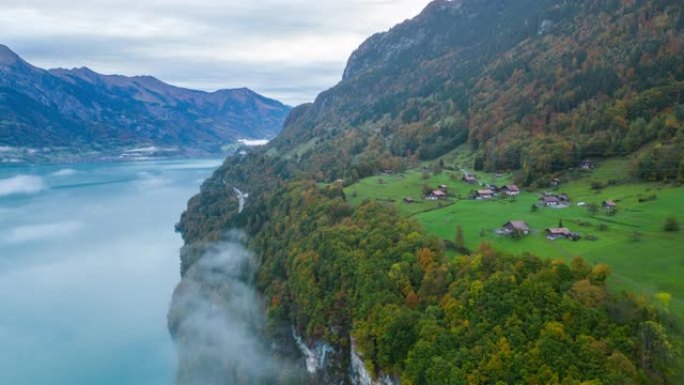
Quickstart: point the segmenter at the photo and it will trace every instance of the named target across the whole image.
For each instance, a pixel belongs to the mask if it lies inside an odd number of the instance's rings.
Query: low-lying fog
[[[176,363],[175,350],[167,331],[166,316],[172,292],[179,279],[179,261],[178,250],[182,243],[179,235],[174,233],[174,226],[188,199],[197,192],[200,184],[221,161],[162,161],[141,163],[28,167],[0,166],[0,384],[26,385],[81,384],[94,385],[168,385],[173,383]]]

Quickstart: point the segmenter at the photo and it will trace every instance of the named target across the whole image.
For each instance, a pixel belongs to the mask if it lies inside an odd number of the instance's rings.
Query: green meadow
[[[417,219],[427,231],[446,240],[454,240],[457,225],[462,227],[467,248],[476,249],[481,242],[489,242],[496,248],[515,254],[528,252],[541,257],[571,259],[575,256],[580,256],[594,263],[607,263],[612,270],[611,284],[615,291],[624,289],[653,298],[656,294],[665,292],[673,296],[668,306],[679,319],[684,319],[684,188],[660,183],[631,182],[626,173],[627,160],[613,160],[601,163],[596,170],[570,173],[562,178],[562,184],[554,189],[532,191],[524,189],[517,198],[499,198],[489,201],[477,201],[470,198],[472,191],[482,187],[461,182],[463,171],[444,171],[435,175],[432,171],[411,170],[401,174],[376,176],[364,179],[344,189],[348,198],[354,205],[368,199],[393,204],[403,215]],[[567,208],[544,208],[532,209],[543,191],[569,194],[573,204]],[[524,220],[532,229],[532,233],[521,240],[499,235],[495,231],[509,220]],[[578,241],[545,239],[544,230],[550,227],[558,227],[561,220],[563,225],[583,237]],[[441,201],[427,201],[422,198],[423,186],[428,185],[434,188],[442,184],[449,186],[449,198]],[[511,176],[477,173],[480,182],[502,185],[510,183]],[[663,225],[668,216],[675,216],[683,228],[678,232],[664,232]],[[604,200],[614,200],[618,209],[612,214],[600,206]],[[592,182],[599,182],[606,187],[599,189],[592,189]],[[587,208],[593,203],[600,208],[593,212]],[[415,203],[405,203],[404,198],[415,198]],[[581,201],[587,205],[578,206]]]

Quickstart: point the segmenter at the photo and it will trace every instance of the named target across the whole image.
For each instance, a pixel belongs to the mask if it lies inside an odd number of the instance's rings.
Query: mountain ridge
[[[371,150],[373,159],[392,159],[395,164],[414,155],[421,160],[433,160],[466,143],[477,155],[476,170],[523,170],[518,181],[525,185],[578,164],[584,158],[633,153],[657,139],[669,111],[675,110],[674,121],[684,120],[678,106],[683,103],[684,53],[684,14],[676,1],[597,2],[492,0],[452,2],[441,0],[429,4],[419,16],[369,38],[351,55],[343,78],[337,85],[321,93],[312,105],[305,105],[287,119],[283,132],[272,144],[279,152],[305,159],[307,166],[327,165],[317,169],[329,180],[348,177],[367,176],[383,167],[364,158],[369,143],[377,143]],[[662,162],[673,152],[652,155]],[[330,167],[331,158],[339,159],[340,167]],[[626,138],[618,133],[632,130]]]
[[[68,69],[60,68],[45,70],[32,65],[4,45],[0,49],[0,143],[5,146],[23,148],[68,147],[74,152],[81,150],[116,151],[130,147],[151,146],[178,147],[183,154],[221,154],[223,146],[236,144],[238,139],[255,139],[272,138],[279,132],[290,107],[245,88],[219,90],[212,92],[187,89],[171,85],[151,76],[102,75],[86,67]]]

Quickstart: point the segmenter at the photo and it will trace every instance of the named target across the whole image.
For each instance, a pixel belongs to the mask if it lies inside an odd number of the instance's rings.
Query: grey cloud
[[[316,94],[335,84],[340,79],[347,57],[370,34],[384,30],[416,14],[427,4],[428,0],[349,0],[341,1],[291,0],[264,0],[257,2],[244,2],[233,0],[211,0],[195,3],[177,0],[155,1],[131,0],[108,1],[96,0],[92,1],[5,0],[0,11],[0,41],[14,49],[27,60],[41,67],[68,67],[87,66],[98,72],[131,75],[152,75],[171,83],[210,91],[223,88],[248,87],[292,105],[313,100]]]

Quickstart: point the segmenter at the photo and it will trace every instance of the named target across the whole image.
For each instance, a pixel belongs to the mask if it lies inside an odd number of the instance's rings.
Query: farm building
[[[616,208],[616,204],[614,201],[610,200],[604,200],[602,204],[604,208],[608,210],[612,210]]]
[[[543,193],[543,194],[538,202],[538,206],[542,207],[561,208],[568,207],[571,201],[569,196],[565,193],[558,195],[553,194],[548,192]]]
[[[513,220],[506,223],[502,226],[502,233],[510,235],[516,234],[523,235],[529,235],[530,229],[527,223],[523,221],[519,220]]]
[[[539,205],[545,207],[557,207],[561,206],[561,200],[556,196],[542,196],[539,201]]]
[[[503,194],[510,196],[516,196],[520,194],[520,190],[518,186],[514,184],[510,185],[507,185],[502,187],[500,190]]]
[[[488,189],[483,189],[485,190],[480,190],[476,191],[474,195],[474,199],[479,200],[488,200],[493,198],[494,197],[494,193],[492,190]]]
[[[430,200],[437,200],[444,199],[447,197],[447,193],[443,191],[439,190],[434,190],[425,196],[425,199]]]
[[[546,229],[546,237],[551,240],[562,239],[566,239],[570,238],[574,235],[573,234],[569,229],[565,228],[548,228],[550,229]]]

